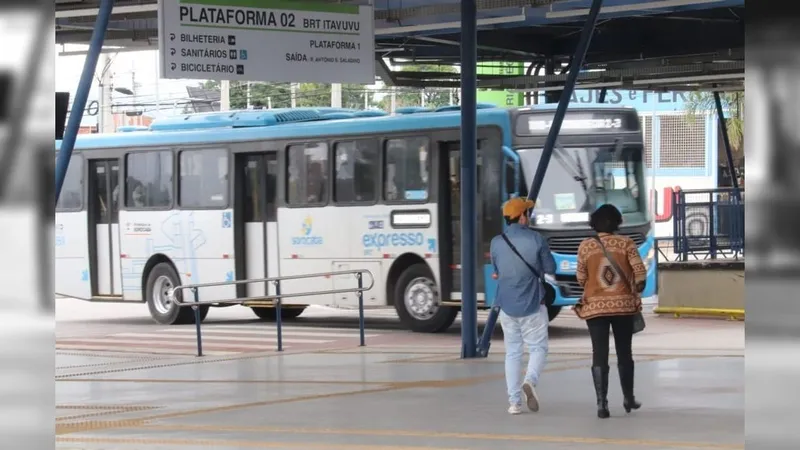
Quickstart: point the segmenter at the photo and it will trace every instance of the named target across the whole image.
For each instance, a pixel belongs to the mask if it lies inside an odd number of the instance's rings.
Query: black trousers
[[[633,364],[632,351],[631,347],[633,330],[633,315],[627,315],[623,316],[604,316],[588,319],[587,322],[592,344],[593,360],[593,366],[597,366],[604,367],[608,366],[609,350],[609,328],[613,329],[618,364],[625,365]]]

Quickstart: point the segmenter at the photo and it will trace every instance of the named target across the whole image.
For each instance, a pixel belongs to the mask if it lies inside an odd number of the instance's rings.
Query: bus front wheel
[[[394,306],[402,323],[408,328],[416,332],[436,333],[447,330],[453,323],[458,313],[456,308],[440,305],[440,297],[437,285],[427,265],[423,264],[414,264],[406,269],[399,277],[394,288]]]
[[[149,311],[152,317],[157,323],[167,325],[193,324],[195,322],[193,309],[189,307],[180,308],[168,299],[168,294],[171,289],[180,285],[180,280],[178,274],[170,264],[163,262],[154,266],[148,276],[146,285],[145,296]],[[201,322],[208,315],[209,306],[200,306]]]
[[[547,309],[549,321],[552,321],[558,316],[562,309],[562,306],[548,306]]]

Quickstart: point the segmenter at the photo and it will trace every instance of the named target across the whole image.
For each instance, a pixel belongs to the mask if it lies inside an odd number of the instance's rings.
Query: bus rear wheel
[[[297,318],[303,313],[307,306],[282,306],[281,311],[281,316],[282,320],[289,320]],[[277,317],[276,309],[273,307],[252,307],[253,312],[261,319],[268,321],[275,321]]]
[[[178,274],[170,264],[162,262],[153,267],[148,275],[145,292],[145,297],[151,317],[159,324],[170,325],[191,324],[195,322],[194,310],[189,307],[179,307],[168,299],[168,292],[181,284]],[[205,319],[209,310],[209,305],[200,306],[201,321]]]
[[[453,323],[458,313],[456,308],[440,305],[441,298],[435,281],[428,267],[424,264],[414,264],[406,269],[399,277],[394,288],[394,306],[402,323],[411,330],[416,332],[435,333],[447,330]]]

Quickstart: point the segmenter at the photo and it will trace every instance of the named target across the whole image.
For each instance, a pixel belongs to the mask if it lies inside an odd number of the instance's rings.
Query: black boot
[[[632,362],[628,364],[618,364],[618,368],[623,396],[624,397],[623,404],[626,413],[630,413],[633,410],[637,410],[641,407],[640,403],[636,401],[634,394],[634,364]]]
[[[609,366],[594,366],[592,369],[592,373],[597,402],[597,416],[600,418],[606,418],[610,417],[610,413],[608,409],[607,392],[608,394],[608,384]]]

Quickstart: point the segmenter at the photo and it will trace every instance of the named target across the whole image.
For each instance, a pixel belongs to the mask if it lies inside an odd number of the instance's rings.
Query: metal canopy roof
[[[744,0],[606,0],[586,60],[586,71],[579,79],[579,88],[623,87],[641,89],[696,90],[703,89],[742,90],[744,75]],[[568,62],[574,50],[591,0],[478,0],[478,55],[480,63],[519,62],[541,65],[548,59],[554,59],[557,67]],[[460,5],[458,0],[375,0],[376,58],[389,58],[394,65],[413,64],[458,64],[460,59]],[[106,46],[117,46],[132,50],[157,49],[157,0],[117,0],[106,38]],[[91,37],[98,0],[56,0],[56,43],[87,43]],[[390,73],[386,64],[379,64],[379,76],[389,84],[420,87],[458,87],[458,74],[416,72],[403,70]],[[494,75],[479,75],[479,86],[485,88],[557,90],[565,75],[513,77]],[[367,0],[337,3],[365,4]]]

